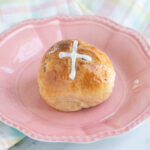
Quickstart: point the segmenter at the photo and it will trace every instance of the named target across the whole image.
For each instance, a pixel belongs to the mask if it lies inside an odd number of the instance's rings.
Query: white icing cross
[[[92,58],[90,56],[82,54],[78,54],[77,51],[78,47],[77,49],[78,45],[78,41],[77,40],[73,41],[72,53],[71,51],[71,53],[69,52],[60,52],[59,54],[59,58],[70,57],[71,57],[72,61],[72,65],[71,74],[70,72],[69,76],[73,81],[76,75],[76,71],[75,68],[76,58],[84,59],[88,61],[92,61]]]

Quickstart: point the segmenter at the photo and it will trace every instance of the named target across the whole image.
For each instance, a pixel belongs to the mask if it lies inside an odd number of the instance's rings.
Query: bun
[[[52,107],[58,110],[68,112],[73,111],[77,111],[86,108],[92,107],[97,105],[108,99],[108,98],[112,92],[114,86],[115,76],[115,72],[111,62],[105,53],[99,50],[93,46],[80,40],[64,40],[54,44],[45,54],[41,62],[38,75],[38,80],[39,90],[40,94],[45,101]]]

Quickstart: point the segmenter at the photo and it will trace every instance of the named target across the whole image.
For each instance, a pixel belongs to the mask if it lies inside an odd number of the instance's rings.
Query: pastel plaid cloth
[[[84,14],[99,15],[107,17],[123,25],[128,27],[133,28],[141,32],[150,40],[150,0],[0,0],[0,33],[1,33],[12,26],[18,23],[31,18],[36,18],[49,17],[54,16],[59,14],[74,15],[82,15]],[[1,123],[0,124],[0,150],[8,149],[10,147],[25,137],[26,136],[16,130]]]
[[[34,18],[38,18],[49,17],[61,14],[72,15],[81,15],[82,13],[80,9],[76,3],[72,0],[0,0],[0,32],[2,32],[11,27],[11,26],[28,19]]]
[[[15,129],[8,126],[7,126],[1,122],[0,123],[0,150],[4,150],[7,149],[13,145],[18,142],[25,137],[25,135]]]
[[[82,12],[104,16],[113,20],[123,25],[137,30],[144,34],[148,39],[149,41],[150,39],[150,0],[78,0],[76,1],[80,7],[82,11]]]

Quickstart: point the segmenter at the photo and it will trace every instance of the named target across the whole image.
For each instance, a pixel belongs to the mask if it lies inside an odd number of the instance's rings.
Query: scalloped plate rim
[[[131,122],[127,125],[122,128],[115,130],[104,132],[102,132],[88,136],[79,137],[75,136],[64,136],[60,137],[52,136],[47,136],[41,135],[36,132],[31,131],[31,130],[26,128],[21,125],[16,123],[11,120],[8,119],[10,118],[5,117],[5,115],[0,113],[0,120],[6,124],[12,127],[17,129],[26,135],[32,138],[40,141],[51,142],[62,142],[81,143],[89,143],[102,139],[115,136],[120,135],[132,129],[136,126],[138,125],[145,120],[150,117],[150,105],[146,110]],[[73,21],[75,21],[81,19],[89,20],[95,22],[102,21],[110,28],[112,27],[122,32],[126,32],[125,34],[135,39],[142,48],[142,49],[149,58],[150,56],[150,52],[147,51],[150,49],[150,46],[148,42],[144,36],[139,32],[133,29],[128,28],[121,25],[107,18],[100,16],[82,15],[84,16],[73,16],[61,15],[59,16],[58,16],[47,18],[30,19],[22,22],[12,27],[6,31],[0,34],[0,45],[2,41],[9,36],[10,33],[12,33],[21,27],[24,26],[29,25],[27,24],[37,23],[41,22],[42,24],[46,23],[43,21],[50,22],[53,20],[66,21],[70,20]],[[87,141],[81,140],[87,138],[88,140]]]

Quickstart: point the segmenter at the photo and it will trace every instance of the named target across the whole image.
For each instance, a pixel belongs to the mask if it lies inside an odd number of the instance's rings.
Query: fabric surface
[[[74,0],[0,0],[0,32],[2,32],[14,25],[25,20],[33,18],[41,18],[50,17],[61,14],[70,15],[81,15],[82,13],[80,9],[76,3],[75,4]]]
[[[81,15],[85,14],[105,16],[123,25],[137,30],[141,32],[150,40],[150,0],[0,0],[0,33],[1,33],[8,29],[12,26],[27,19],[36,18],[50,17],[61,14],[70,15]],[[8,149],[10,147],[25,137],[25,135],[15,129],[7,126],[0,122],[0,150]]]
[[[94,14],[107,17],[123,25],[137,30],[144,34],[148,39],[149,41],[150,39],[150,0],[78,0],[75,2],[77,2],[81,9],[83,13],[86,12],[86,13],[88,12],[94,15]]]
[[[15,129],[10,127],[6,125],[1,122],[0,123],[0,150],[3,150],[7,149],[13,145],[18,142],[25,137],[25,135]]]

